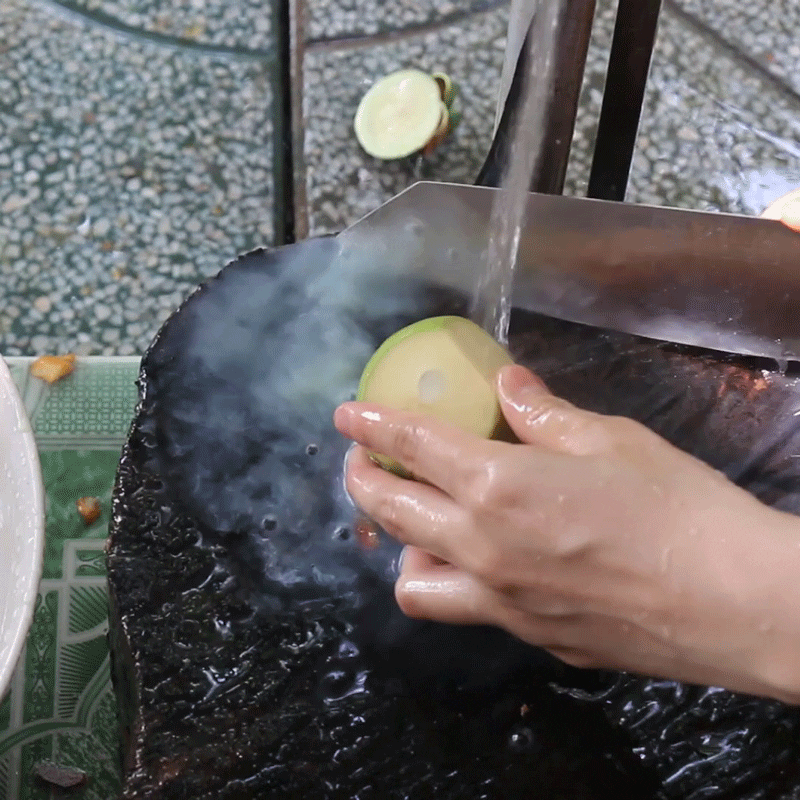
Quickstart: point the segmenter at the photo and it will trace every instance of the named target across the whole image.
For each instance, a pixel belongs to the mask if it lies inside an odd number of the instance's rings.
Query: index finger
[[[371,451],[396,460],[415,476],[437,487],[454,499],[462,499],[465,489],[485,467],[488,459],[496,455],[496,449],[513,446],[479,438],[435,418],[396,410],[372,404],[350,402],[342,405],[335,411],[334,422],[339,431]]]

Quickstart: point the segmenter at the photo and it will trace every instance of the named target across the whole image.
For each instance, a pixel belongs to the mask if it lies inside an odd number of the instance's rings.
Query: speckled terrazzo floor
[[[410,23],[406,36],[397,41],[322,46],[311,43],[305,57],[305,151],[310,229],[313,234],[337,231],[417,179],[468,181],[477,174],[490,144],[496,103],[494,87],[502,65],[507,13],[505,5],[468,16],[436,32],[417,31]],[[702,3],[705,17],[668,1],[664,6],[627,198],[629,201],[759,214],[769,202],[800,183],[800,97],[778,85],[780,74],[753,67],[738,42],[724,40],[745,25],[753,33],[753,8],[737,16],[720,0]],[[432,70],[443,67],[461,84],[463,121],[450,141],[432,157],[389,164],[376,162],[364,154],[352,137],[350,117],[342,114],[341,108],[354,109],[371,76],[411,63]],[[605,72],[616,13],[616,2],[600,0],[587,65],[566,192],[579,195],[586,192],[595,128],[601,104]],[[765,21],[761,36],[789,46],[772,19],[775,7],[759,1]],[[326,0],[309,0],[313,19],[330,12]],[[728,16],[707,13],[717,3],[729,11]]]
[[[53,13],[50,7],[21,0],[1,0],[0,11],[4,47],[0,51],[0,352],[10,355],[72,350],[80,354],[135,354],[143,351],[164,319],[196,285],[241,251],[272,242],[272,77],[269,63],[133,38],[88,21]]]
[[[274,243],[276,194],[273,133],[282,72],[276,68],[275,22],[269,4],[255,0],[0,0],[0,353],[15,355],[71,350],[84,354],[142,353],[163,320],[197,284],[243,250]],[[302,131],[294,130],[296,176],[306,189],[296,211],[312,234],[336,232],[418,178],[472,182],[488,150],[494,121],[497,85],[504,54],[507,7],[503,0],[304,0],[301,64]],[[800,53],[797,36],[800,8],[794,0],[665,0],[628,197],[632,201],[755,213],[800,181]],[[377,76],[409,64],[448,71],[460,85],[463,120],[450,140],[429,158],[387,163],[373,160],[359,149],[350,124],[360,96]],[[599,0],[567,186],[568,193],[584,193],[615,12],[615,2]]]

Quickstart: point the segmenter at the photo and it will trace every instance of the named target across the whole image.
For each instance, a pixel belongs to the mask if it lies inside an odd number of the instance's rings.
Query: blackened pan
[[[352,396],[362,366],[379,342],[404,324],[438,313],[465,313],[467,297],[384,270],[378,260],[344,257],[336,236],[242,256],[192,295],[161,330],[142,361],[139,404],[115,483],[108,556],[112,663],[123,734],[124,798],[406,798],[410,800],[549,798],[787,798],[800,796],[800,720],[795,710],[775,702],[634,676],[573,670],[493,629],[451,627],[405,620],[391,600],[398,548],[389,539],[368,550],[360,544],[358,515],[345,496],[341,479],[346,444],[331,427],[334,406]],[[633,417],[718,469],[771,505],[800,514],[798,380],[775,371],[775,365],[582,327],[517,311],[512,318],[511,348],[560,394],[585,408]]]

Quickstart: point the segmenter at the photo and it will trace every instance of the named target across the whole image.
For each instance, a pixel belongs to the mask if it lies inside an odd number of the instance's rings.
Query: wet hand
[[[781,216],[781,220],[786,226],[799,233],[800,233],[800,197],[798,197],[786,204],[782,210]]]
[[[484,441],[432,419],[352,402],[336,410],[337,429],[360,444],[348,458],[347,487],[355,502],[392,536],[407,545],[395,597],[406,614],[455,624],[493,624],[578,666],[616,668],[792,699],[800,688],[797,669],[800,641],[795,615],[780,614],[787,581],[793,587],[800,572],[800,533],[796,519],[769,509],[714,470],[677,449],[636,422],[585,412],[552,395],[533,374],[519,366],[502,370],[497,387],[505,416],[522,444]],[[368,456],[367,449],[392,457],[425,482],[406,481],[379,468]]]

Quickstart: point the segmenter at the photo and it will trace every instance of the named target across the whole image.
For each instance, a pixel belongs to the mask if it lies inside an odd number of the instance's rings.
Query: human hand
[[[800,695],[800,589],[800,523],[794,518],[768,508],[706,465],[675,448],[637,422],[587,413],[552,395],[534,375],[520,366],[501,370],[497,391],[506,417],[522,445],[480,440],[432,419],[353,402],[338,408],[334,422],[342,433],[358,442],[347,461],[347,487],[356,503],[392,536],[407,545],[395,595],[407,615],[460,624],[492,624],[547,650],[574,666],[616,668],[793,700]],[[403,480],[373,464],[366,449],[395,458],[426,483]]]
[[[781,216],[781,220],[786,226],[799,233],[800,233],[800,195],[797,195],[793,200],[784,207]]]
[[[785,225],[796,232],[800,233],[800,189],[791,192],[778,199],[773,203],[763,212],[762,217],[769,219],[781,221]]]

